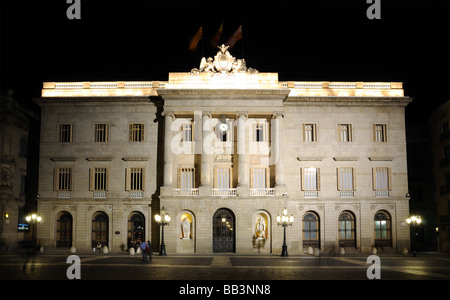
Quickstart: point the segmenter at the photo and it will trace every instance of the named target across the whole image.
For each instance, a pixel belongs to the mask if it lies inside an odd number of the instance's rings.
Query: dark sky
[[[81,0],[81,20],[69,20],[65,13],[70,5],[64,0],[48,1],[0,0],[0,55],[1,91],[12,88],[17,98],[39,97],[43,81],[168,80],[168,72],[187,72],[198,66],[202,56],[212,56],[218,51],[210,46],[210,41],[223,20],[224,24],[223,42],[242,24],[244,36],[229,52],[237,58],[244,57],[248,66],[263,72],[279,72],[279,80],[308,81],[404,81],[405,94],[415,99],[407,108],[407,118],[411,121],[421,121],[427,118],[427,114],[440,104],[450,99],[450,1],[397,1],[381,0],[381,20],[369,20],[365,14],[370,5],[364,0],[342,1],[198,1],[101,1]],[[188,42],[202,24],[204,37],[196,52],[188,51]]]

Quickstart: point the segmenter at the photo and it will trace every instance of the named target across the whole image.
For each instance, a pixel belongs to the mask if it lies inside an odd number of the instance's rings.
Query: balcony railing
[[[212,191],[212,196],[235,196],[237,195],[236,192],[237,189],[235,188],[213,188]]]
[[[274,196],[274,188],[250,188],[250,196]]]
[[[304,198],[318,198],[318,191],[304,191]]]
[[[354,198],[354,191],[350,190],[345,190],[343,191],[339,191],[340,197],[341,198]]]
[[[389,191],[387,190],[376,190],[375,193],[375,197],[378,198],[389,198]]]
[[[176,196],[197,196],[199,195],[199,191],[198,188],[174,188],[173,191],[173,195]]]
[[[66,199],[67,199],[71,198],[71,191],[58,191],[57,194],[57,198]]]
[[[107,192],[105,191],[93,191],[93,198],[99,199],[100,198],[107,198]]]
[[[144,198],[144,191],[129,191],[129,198],[132,199],[140,199]]]

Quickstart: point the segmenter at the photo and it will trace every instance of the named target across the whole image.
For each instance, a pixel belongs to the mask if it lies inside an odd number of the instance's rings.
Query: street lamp
[[[27,222],[32,224],[32,235],[31,240],[32,238],[32,242],[36,247],[36,224],[38,224],[42,222],[43,221],[41,216],[40,216],[35,213],[33,213],[26,216],[25,219]]]
[[[157,223],[161,226],[162,230],[162,236],[161,240],[160,251],[159,255],[162,256],[167,256],[165,248],[164,239],[164,227],[169,225],[170,220],[171,218],[166,212],[164,206],[163,206],[160,213],[162,213],[160,215],[158,214],[155,215],[155,219]]]
[[[406,219],[407,224],[414,226],[412,227],[414,228],[422,223],[422,217],[413,215]],[[417,253],[415,250],[411,249],[412,250],[413,254],[413,257],[417,257]],[[411,244],[411,248],[412,248],[413,244],[412,242]],[[415,238],[414,240],[414,246],[415,244]],[[417,237],[417,235],[413,235],[416,237]]]
[[[283,257],[287,257],[288,255],[286,241],[286,229],[288,226],[292,226],[293,221],[294,223],[294,218],[292,215],[289,217],[288,217],[286,208],[284,208],[282,216],[278,215],[277,218],[278,226],[282,226],[284,229],[284,238],[283,243],[281,256]]]

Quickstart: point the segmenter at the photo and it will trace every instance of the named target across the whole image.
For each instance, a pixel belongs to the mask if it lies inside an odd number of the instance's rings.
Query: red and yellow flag
[[[227,43],[226,45],[230,47],[228,48],[232,48],[241,38],[242,40],[242,34],[243,36],[242,29],[242,25],[241,25],[230,38]]]
[[[196,33],[192,38],[189,43],[189,50],[193,51],[196,50],[199,42],[202,38],[202,27],[201,25],[199,29]]]

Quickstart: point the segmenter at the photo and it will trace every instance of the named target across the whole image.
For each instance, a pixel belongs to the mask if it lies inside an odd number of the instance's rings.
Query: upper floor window
[[[145,125],[141,123],[132,123],[134,124],[129,124],[129,141],[132,142],[144,142],[145,138]]]
[[[71,191],[72,189],[72,169],[70,168],[55,168],[54,171],[54,190],[59,191]]]
[[[95,124],[95,142],[107,142],[109,137],[109,129],[108,131],[109,127],[108,124]]]
[[[305,191],[319,191],[320,189],[320,169],[318,168],[309,167],[307,168],[302,168],[302,178],[301,176],[302,182],[302,190]]]
[[[339,129],[339,141],[342,142],[351,142],[352,140],[352,128],[351,124],[340,124],[338,125]]]
[[[90,171],[90,190],[97,191],[104,191],[108,190],[108,168],[91,168]]]
[[[373,125],[374,137],[374,141],[377,142],[387,142],[387,128],[386,124],[375,124]]]
[[[306,142],[316,142],[317,140],[317,135],[316,124],[303,124],[303,140]]]
[[[145,182],[144,177],[145,173],[144,172],[144,168],[127,168],[126,171],[126,190],[129,191],[143,191],[145,187]]]
[[[59,138],[59,142],[66,143],[70,143],[72,142],[73,134],[73,128],[72,124],[60,124],[60,131]]]
[[[182,140],[186,142],[192,142],[193,140],[193,128],[192,124],[183,124],[182,127]]]

